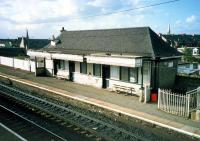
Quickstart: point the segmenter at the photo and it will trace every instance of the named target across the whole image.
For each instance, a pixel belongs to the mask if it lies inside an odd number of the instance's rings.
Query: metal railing
[[[159,89],[158,94],[158,109],[162,110],[168,113],[176,115],[185,117],[189,117],[190,107],[190,94],[188,95],[180,94],[171,92],[170,90]]]
[[[176,115],[185,117],[189,117],[191,111],[196,111],[194,110],[200,109],[200,87],[197,88],[197,89],[190,91],[189,91],[185,94],[180,94],[171,92],[170,90],[160,89],[159,88],[158,95],[158,109],[162,110],[168,113]]]
[[[197,87],[199,88],[186,92],[186,95],[190,95],[190,111],[191,111],[195,110],[200,109],[200,87]]]

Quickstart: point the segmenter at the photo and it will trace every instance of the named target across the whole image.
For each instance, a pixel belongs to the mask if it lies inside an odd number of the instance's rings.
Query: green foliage
[[[185,47],[184,52],[183,51],[184,55],[183,58],[185,62],[194,63],[195,62],[200,63],[200,56],[199,58],[197,57],[192,56],[192,49],[188,48]]]

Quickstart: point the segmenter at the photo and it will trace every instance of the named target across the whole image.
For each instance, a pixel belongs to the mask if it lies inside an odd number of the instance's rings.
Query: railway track
[[[28,141],[41,141],[39,140],[46,141],[53,141],[51,140],[58,141],[68,141],[62,137],[39,125],[28,119],[27,119],[15,112],[2,105],[0,105],[0,119],[2,123],[8,127],[13,131],[17,132],[19,134],[23,137],[23,140]]]
[[[133,140],[148,141],[151,139],[146,138],[142,135],[145,135],[139,131],[138,134],[134,134],[134,133],[114,125],[114,124],[107,122],[105,122],[94,117],[94,118],[85,114],[76,111],[76,110],[72,109],[69,107],[57,104],[35,96],[28,94],[13,87],[5,85],[0,83],[0,93],[6,96],[16,100],[19,103],[23,103],[21,104],[27,105],[36,109],[45,114],[53,116],[58,120],[63,123],[70,123],[80,128],[81,129],[77,128],[77,130],[85,130],[90,132],[96,136],[101,138],[98,139],[100,140],[119,141],[129,141]]]
[[[31,128],[31,125],[36,126],[46,131],[55,136],[57,136],[63,140],[72,141],[80,140],[81,138],[81,141],[93,141],[101,139],[94,136],[90,136],[92,135],[88,132],[79,130],[80,131],[76,131],[77,127],[67,123],[61,123],[57,118],[56,120],[54,116],[46,115],[42,112],[31,107],[27,107],[27,105],[20,104],[15,101],[12,98],[0,95],[0,123],[3,125],[5,124],[13,129],[18,132],[19,131],[28,131],[24,133],[21,133],[21,135],[26,136],[26,133],[31,134],[29,132],[33,129],[25,129],[28,127],[23,125],[24,120],[26,126],[26,122],[29,122]],[[11,117],[13,116],[17,118],[15,119],[21,119],[21,123],[15,120],[5,117]],[[35,130],[33,130],[34,134],[32,135],[38,137],[37,132],[35,134]],[[32,140],[28,135],[27,139],[31,141]],[[8,116],[3,116],[7,113],[11,115]],[[58,141],[54,139],[53,139],[50,141]],[[46,139],[41,138],[42,141],[44,140],[45,141]],[[39,137],[36,141],[40,141]],[[40,131],[39,134],[40,136]]]

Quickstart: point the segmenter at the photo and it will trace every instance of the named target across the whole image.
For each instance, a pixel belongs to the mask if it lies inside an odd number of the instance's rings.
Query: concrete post
[[[140,88],[141,90],[141,92],[139,98],[139,102],[144,102],[144,87]]]
[[[199,121],[200,121],[200,110],[197,110],[196,113],[196,120]]]
[[[150,101],[150,86],[149,85],[145,85],[144,94],[144,103],[146,103]]]

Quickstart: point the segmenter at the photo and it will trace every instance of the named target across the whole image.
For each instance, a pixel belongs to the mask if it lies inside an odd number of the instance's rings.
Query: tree
[[[185,47],[183,52],[184,54],[183,58],[185,62],[192,63],[197,62],[195,63],[200,63],[200,57],[199,56],[195,56],[195,58],[192,54],[192,49]]]

